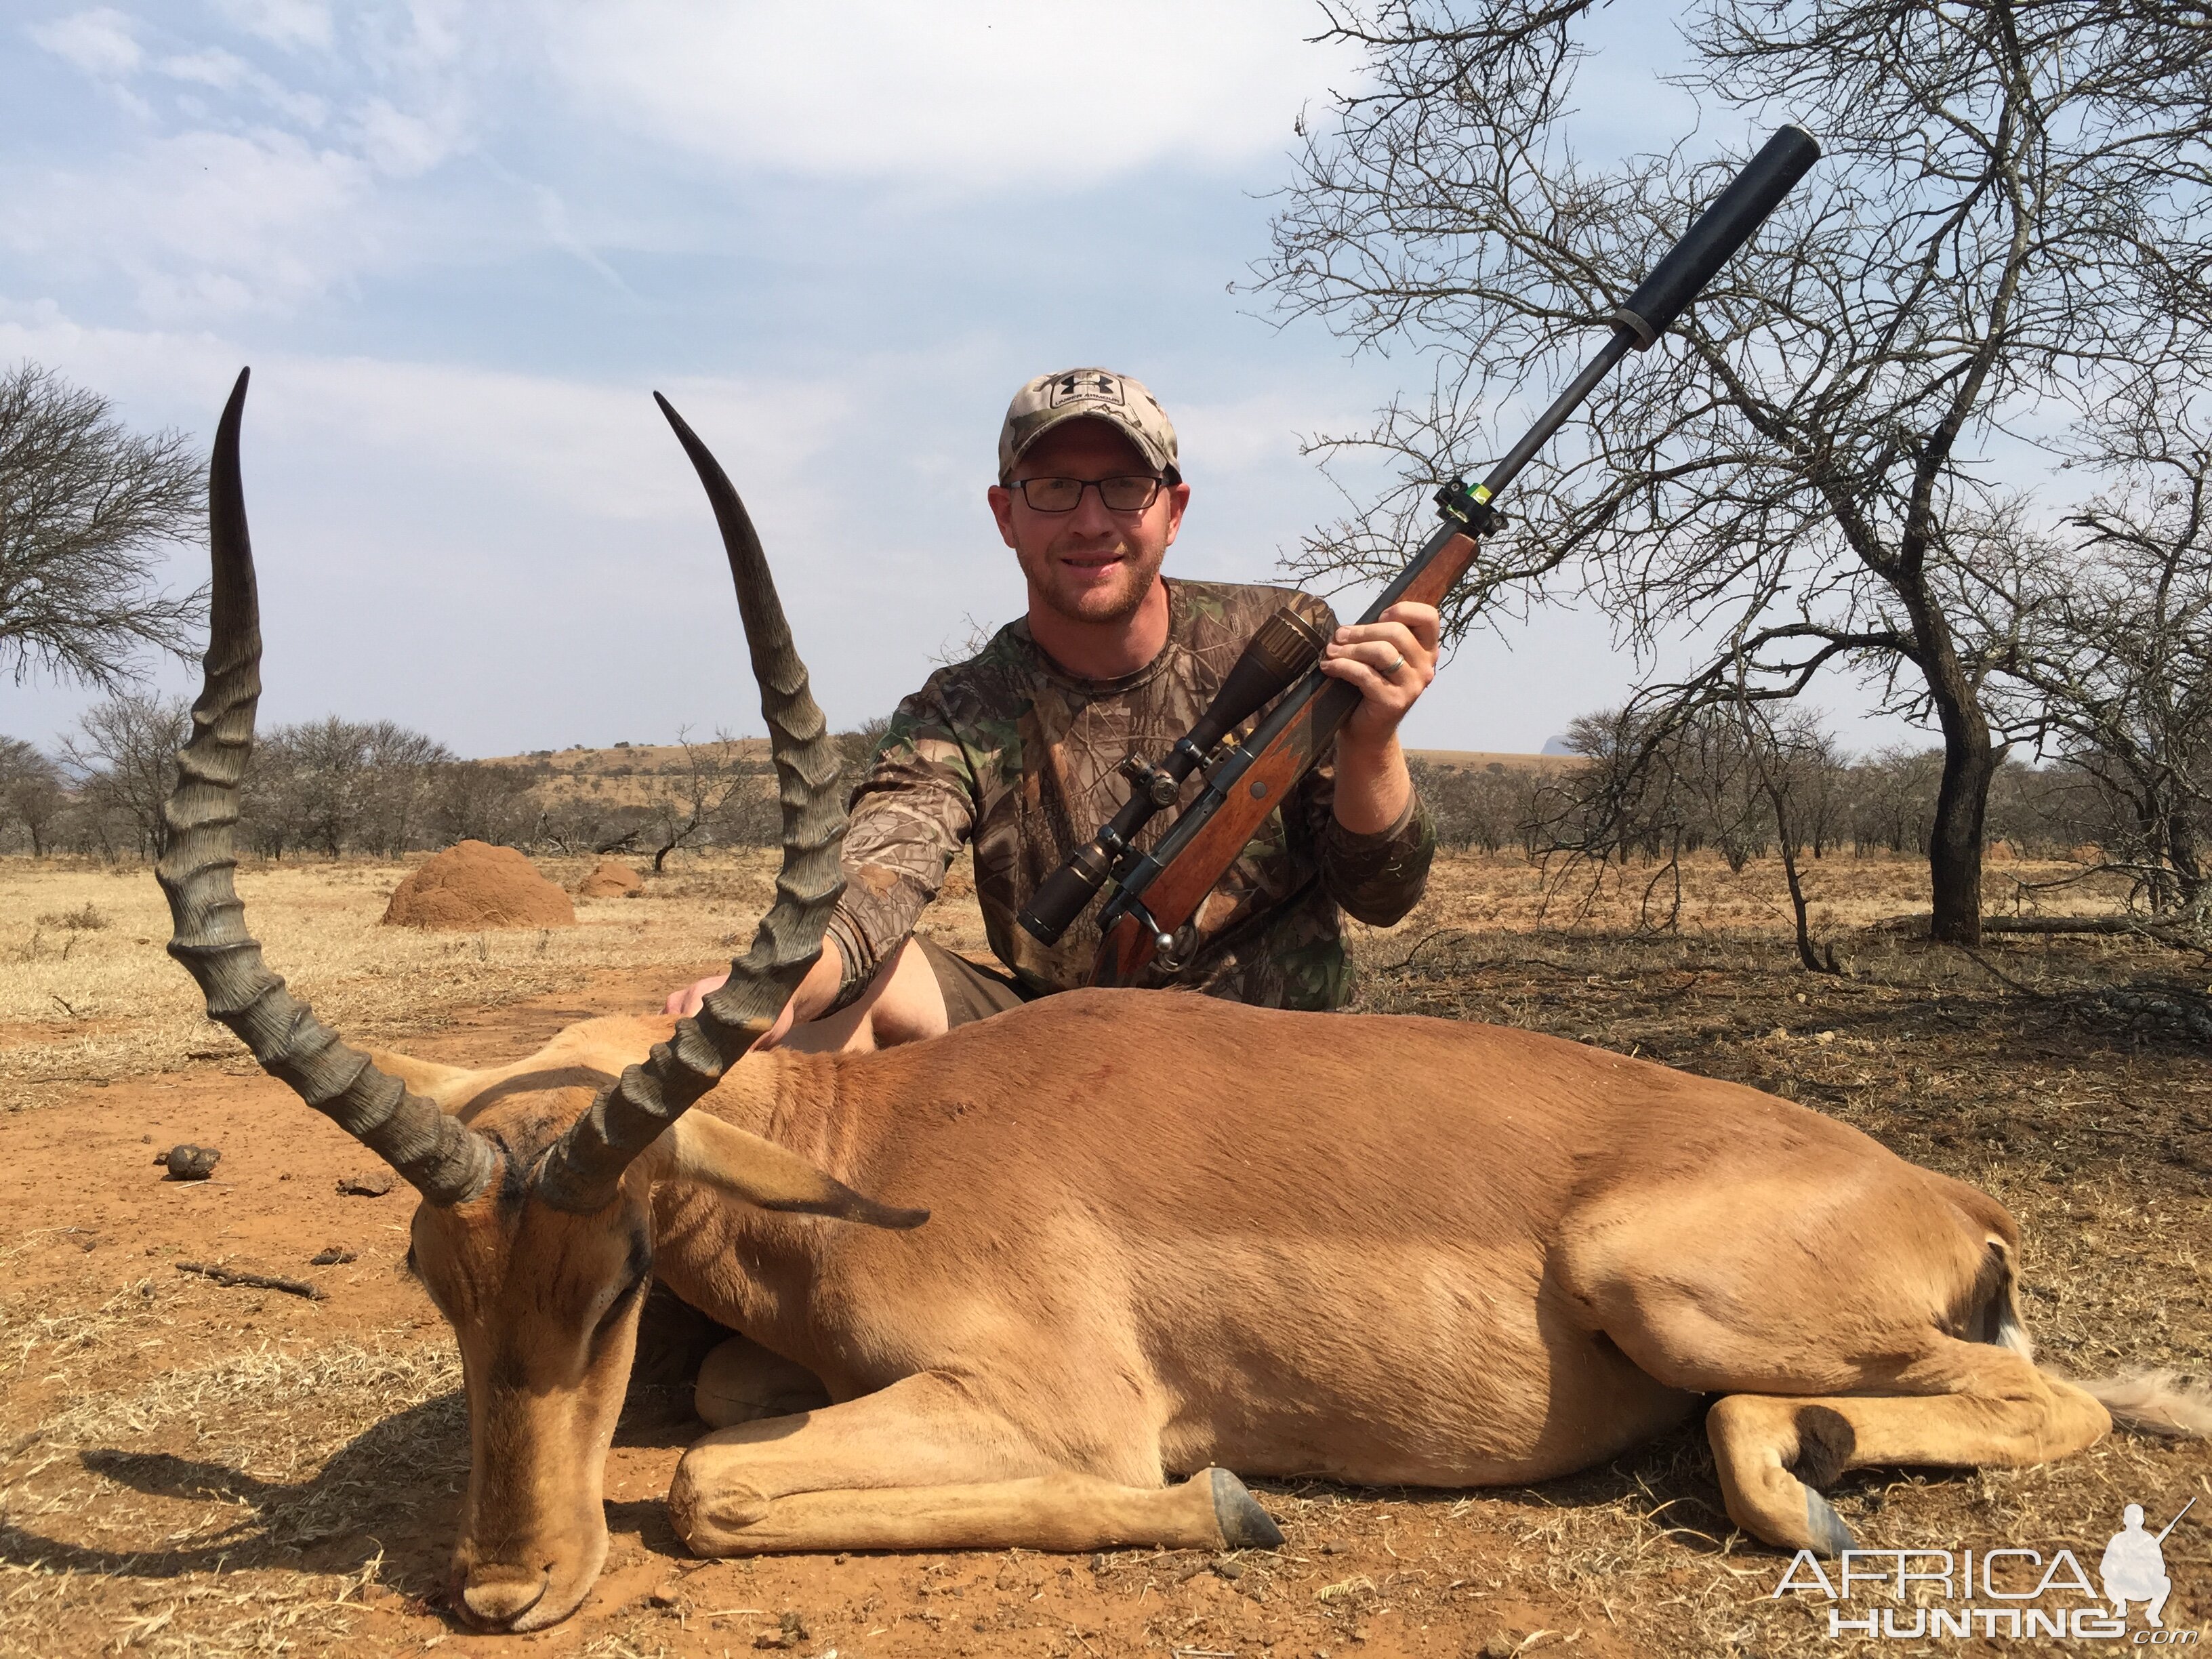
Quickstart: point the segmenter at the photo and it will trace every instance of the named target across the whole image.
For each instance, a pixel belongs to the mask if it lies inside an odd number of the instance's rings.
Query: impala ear
[[[679,1118],[658,1139],[640,1164],[649,1162],[652,1179],[695,1181],[743,1202],[767,1211],[814,1214],[893,1230],[913,1229],[928,1219],[929,1211],[884,1206],[848,1188],[795,1153],[700,1110]]]

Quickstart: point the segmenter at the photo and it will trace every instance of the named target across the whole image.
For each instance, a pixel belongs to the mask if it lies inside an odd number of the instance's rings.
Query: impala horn
[[[212,583],[210,629],[201,693],[192,709],[193,735],[178,757],[179,778],[162,810],[167,842],[156,873],[171,906],[173,930],[168,950],[200,985],[210,1016],[228,1025],[263,1067],[392,1165],[431,1203],[447,1206],[476,1196],[492,1181],[500,1162],[490,1144],[342,1042],[264,966],[258,944],[246,931],[234,880],[240,788],[252,745],[261,647],[256,583],[239,467],[239,432],[250,371],[241,371],[218,425],[209,481]]]
[[[704,485],[725,544],[771,742],[781,813],[783,855],[774,903],[761,921],[748,955],[733,961],[728,980],[641,1065],[629,1066],[548,1153],[535,1185],[544,1202],[571,1212],[592,1212],[610,1201],[629,1163],[714,1085],[769,1024],[819,956],[824,933],[844,886],[839,860],[847,820],[836,789],[840,760],[795,647],[757,534],[738,495],[714,457],[664,397],[654,396]]]

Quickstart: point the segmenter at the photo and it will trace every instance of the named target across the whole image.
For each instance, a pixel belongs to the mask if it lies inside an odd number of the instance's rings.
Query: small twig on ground
[[[1415,943],[1400,961],[1384,967],[1382,971],[1393,974],[1406,969],[1423,948],[1437,939],[1454,935],[1465,935],[1467,930],[1450,927],[1435,929]]]
[[[317,1301],[326,1299],[326,1293],[319,1287],[301,1280],[228,1269],[219,1265],[180,1261],[173,1264],[177,1271],[201,1275],[221,1285],[276,1291]]]
[[[1985,972],[2008,987],[2023,994],[2039,1000],[2051,1000],[2049,994],[2027,985],[2007,974],[1985,959],[1978,951],[1966,945],[1956,945],[1956,949]]]

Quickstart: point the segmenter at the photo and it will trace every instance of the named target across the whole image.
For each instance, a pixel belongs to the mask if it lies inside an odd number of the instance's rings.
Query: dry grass
[[[577,900],[575,928],[447,933],[378,926],[386,902],[408,866],[359,861],[245,866],[237,884],[272,967],[351,1041],[388,1045],[444,1024],[457,1011],[495,1007],[579,982],[596,971],[712,962],[733,933],[748,932],[771,893],[774,854],[738,852],[676,862],[636,900]],[[241,1048],[205,1019],[195,988],[165,953],[170,928],[166,905],[149,868],[81,866],[0,860],[0,1109],[20,1109],[52,1097],[51,1085],[179,1072],[205,1062],[248,1071]],[[542,860],[548,878],[572,888],[596,860]],[[107,926],[55,925],[91,913]]]
[[[2202,1242],[2212,1214],[2212,1085],[2202,1048],[2153,1020],[2121,1021],[2093,995],[2103,985],[2212,983],[2208,965],[2123,939],[2003,939],[1974,959],[1855,927],[1926,906],[1924,871],[1907,860],[1824,860],[1813,872],[1819,931],[1850,945],[1851,978],[1796,970],[1778,868],[1691,865],[1678,933],[1636,931],[1637,870],[1574,912],[1518,859],[1445,860],[1421,908],[1395,930],[1354,930],[1366,1006],[1514,1023],[1749,1083],[1804,1101],[2002,1198],[2025,1225],[2029,1318],[2048,1358],[2083,1375],[2160,1362],[2212,1373],[2212,1298]],[[357,1236],[381,1250],[323,1304],[232,1292],[173,1273],[170,1244],[89,1249],[97,1209],[0,1243],[0,1652],[206,1655],[513,1648],[465,1637],[432,1604],[466,1455],[451,1342],[396,1264],[404,1209],[386,1199]],[[661,1405],[627,1419],[609,1509],[617,1535],[606,1602],[544,1638],[549,1653],[744,1653],[787,1612],[805,1611],[808,1655],[1217,1651],[1246,1656],[1419,1652],[1791,1656],[1837,1650],[1808,1606],[1765,1599],[1784,1564],[1728,1526],[1701,1433],[1686,1428],[1609,1467],[1536,1489],[1455,1494],[1271,1487],[1291,1548],[1219,1571],[1209,1558],[1130,1551],[1074,1564],[1029,1555],[685,1565],[657,1504],[674,1450],[692,1431]],[[362,1041],[389,1041],[613,970],[669,982],[747,936],[769,890],[765,855],[687,861],[641,900],[580,902],[577,929],[451,938],[374,927],[398,868],[357,864],[248,870],[242,885],[272,963]],[[173,1072],[222,1092],[233,1052],[161,951],[167,918],[149,877],[0,867],[0,1084]],[[2117,1438],[2054,1468],[1960,1475],[1881,1470],[1848,1475],[1832,1496],[1868,1544],[2098,1547],[2130,1498],[2168,1515],[2190,1492],[2212,1492],[2208,1449]],[[130,1103],[62,1084],[36,1094],[57,1111],[0,1120],[20,1160],[40,1126],[103,1123]],[[2167,1542],[2177,1626],[2204,1619],[2212,1560],[2192,1524]],[[215,1237],[243,1194],[167,1200],[174,1239]],[[964,872],[931,924],[956,949],[982,949]],[[287,1271],[330,1238],[319,1220],[289,1243]],[[672,1607],[645,1596],[674,1571],[686,1588]],[[92,906],[106,928],[41,926]]]
[[[1680,910],[1671,931],[1686,936],[1784,937],[1793,923],[1784,874],[1778,859],[1756,860],[1734,872],[1717,854],[1692,855],[1674,872],[1658,863],[1596,866],[1559,860],[1542,866],[1514,854],[1468,853],[1440,860],[1422,905],[1386,934],[1419,939],[1437,928],[1589,937],[1664,929],[1679,884]],[[1837,938],[1929,908],[1928,866],[1920,858],[1838,854],[1802,865],[1810,927],[1816,939]],[[1984,902],[1988,914],[2069,915],[2104,913],[2116,908],[2124,896],[2124,884],[2112,878],[2075,881],[2081,867],[2061,861],[1993,860],[1985,869]]]
[[[389,1333],[362,1341],[269,1341],[177,1370],[157,1372],[128,1392],[84,1392],[15,1441],[0,1478],[0,1649],[20,1653],[105,1650],[180,1656],[276,1653],[353,1634],[369,1601],[431,1589],[429,1583],[389,1586],[379,1534],[400,1518],[409,1496],[393,1489],[396,1468],[454,1492],[465,1471],[465,1419],[452,1344]],[[148,1281],[70,1332],[42,1331],[18,1350],[66,1373],[92,1350],[157,1324],[158,1281]],[[3,1323],[14,1337],[21,1320],[13,1307]]]

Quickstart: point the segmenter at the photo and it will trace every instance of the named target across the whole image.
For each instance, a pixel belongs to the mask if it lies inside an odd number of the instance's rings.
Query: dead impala
[[[1264,1547],[1280,1534],[1231,1473],[1450,1487],[1536,1481],[1602,1462],[1703,1410],[1730,1516],[1769,1545],[1833,1552],[1850,1540],[1818,1486],[1862,1464],[2021,1465],[2066,1456],[2100,1437],[2114,1409],[2172,1428],[2203,1408],[2154,1384],[2072,1385],[2037,1370],[2017,1311],[2017,1227],[1984,1194],[1900,1160],[1864,1135],[1783,1099],[1526,1031],[1432,1019],[1288,1013],[1156,992],[1070,992],[908,1047],[861,1054],[748,1052],[815,956],[840,888],[837,764],[751,525],[717,464],[671,410],[725,538],[780,777],[785,848],[776,896],[748,954],[696,1019],[595,1018],[513,1065],[472,1072],[349,1049],[264,969],[233,888],[233,834],[258,692],[258,603],[237,461],[244,374],[222,416],[212,465],[213,631],[160,872],[176,922],[171,951],[259,1061],[420,1189],[411,1239],[421,1276],[459,1337],[471,1424],[471,1474],[452,1574],[467,1618],[508,1632],[550,1626],[579,1606],[605,1557],[601,1483],[649,1279],[819,1376],[835,1404],[707,1433],[683,1458],[669,1498],[678,1530],[697,1552]]]

